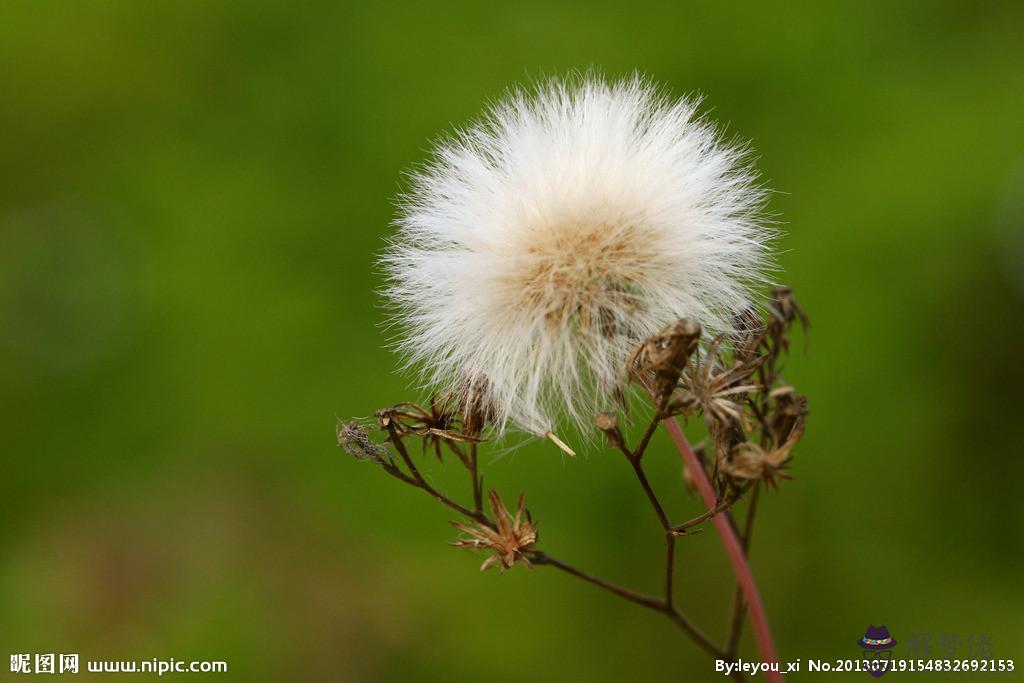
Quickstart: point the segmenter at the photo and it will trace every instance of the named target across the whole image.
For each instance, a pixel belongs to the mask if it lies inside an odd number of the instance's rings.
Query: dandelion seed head
[[[730,329],[735,314],[749,307],[751,287],[764,281],[771,233],[760,216],[765,191],[756,185],[744,148],[724,142],[716,127],[696,114],[696,99],[672,99],[640,76],[610,83],[594,75],[545,82],[532,91],[516,90],[490,108],[480,120],[437,145],[431,163],[413,174],[411,191],[403,199],[392,246],[382,259],[390,282],[385,292],[403,334],[397,345],[409,363],[426,371],[426,385],[457,391],[470,377],[485,380],[494,424],[501,430],[510,424],[537,434],[549,432],[565,421],[588,426],[594,413],[608,407],[625,377],[624,360],[640,341],[682,317],[694,318],[712,334]]]

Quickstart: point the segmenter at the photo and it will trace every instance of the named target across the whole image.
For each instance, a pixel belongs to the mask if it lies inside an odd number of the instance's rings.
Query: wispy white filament
[[[383,259],[391,283],[386,291],[404,335],[398,345],[409,362],[425,369],[430,386],[457,390],[465,378],[485,378],[499,429],[511,423],[538,435],[554,430],[562,419],[588,424],[596,411],[608,408],[624,377],[624,360],[640,340],[682,317],[696,317],[710,333],[729,329],[733,314],[748,305],[751,284],[759,282],[769,257],[769,232],[757,218],[765,192],[756,186],[741,149],[724,143],[713,125],[695,116],[695,100],[672,100],[640,77],[610,84],[595,76],[548,82],[531,92],[516,91],[490,109],[479,122],[436,146],[434,161],[413,176],[413,189],[404,199],[392,247]]]

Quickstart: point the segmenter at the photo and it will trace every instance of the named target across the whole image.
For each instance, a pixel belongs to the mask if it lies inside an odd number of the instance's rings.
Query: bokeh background
[[[886,624],[904,645],[911,634],[988,635],[996,656],[1024,659],[1024,461],[1020,447],[1024,276],[1024,5],[1012,2],[578,3],[259,3],[185,2],[5,2],[0,10],[0,510],[0,655],[22,652],[80,652],[83,659],[227,659],[230,680],[715,680],[710,661],[660,618],[550,570],[479,573],[477,555],[450,548],[449,512],[336,449],[335,417],[363,416],[398,400],[423,398],[386,348],[374,258],[384,244],[404,169],[426,158],[429,139],[469,119],[512,84],[592,66],[618,77],[640,69],[677,93],[704,92],[705,110],[754,146],[783,228],[783,276],[813,318],[808,348],[790,359],[786,378],[811,398],[812,415],[789,482],[763,502],[751,554],[783,657],[851,657],[868,624]],[[487,481],[510,498],[523,489],[552,554],[642,590],[657,591],[661,541],[653,517],[620,457],[598,449],[575,461],[536,441],[485,458]],[[681,606],[712,633],[725,634],[731,574],[714,532],[680,543]],[[678,488],[678,462],[660,436],[651,467],[676,519],[695,515],[700,506]],[[423,461],[437,485],[462,493],[464,473]]]

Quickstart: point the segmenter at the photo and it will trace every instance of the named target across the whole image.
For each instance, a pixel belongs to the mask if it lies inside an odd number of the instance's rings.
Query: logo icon
[[[858,642],[863,654],[863,659],[867,661],[869,674],[876,678],[882,677],[887,671],[892,658],[892,648],[898,643],[891,636],[887,627],[870,625],[863,636]]]

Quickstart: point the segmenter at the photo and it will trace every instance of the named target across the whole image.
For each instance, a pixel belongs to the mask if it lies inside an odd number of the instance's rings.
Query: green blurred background
[[[783,227],[783,275],[813,319],[809,350],[790,359],[786,378],[811,397],[812,415],[789,482],[764,500],[751,554],[783,657],[852,657],[867,624],[886,624],[904,645],[910,633],[988,634],[996,656],[1024,659],[1024,462],[1020,446],[1024,277],[1024,5],[1016,2],[734,3],[263,3],[185,2],[6,2],[0,10],[0,450],[0,655],[22,652],[80,652],[83,659],[227,659],[231,680],[715,680],[710,661],[662,619],[548,569],[479,573],[479,557],[445,546],[454,536],[447,511],[335,448],[335,417],[362,416],[397,400],[423,398],[386,348],[374,261],[386,238],[404,168],[424,159],[430,138],[467,121],[511,85],[592,65],[615,77],[639,69],[678,93],[706,93],[706,111],[753,144]],[[654,518],[620,457],[598,449],[574,461],[537,442],[485,459],[488,482],[510,498],[523,489],[552,554],[642,590],[657,591],[660,542]],[[714,532],[682,542],[678,562],[682,608],[721,638],[731,596],[730,571]],[[651,467],[676,519],[697,514],[698,502],[678,492],[678,462],[660,436]],[[424,461],[437,484],[461,495],[465,473]]]

